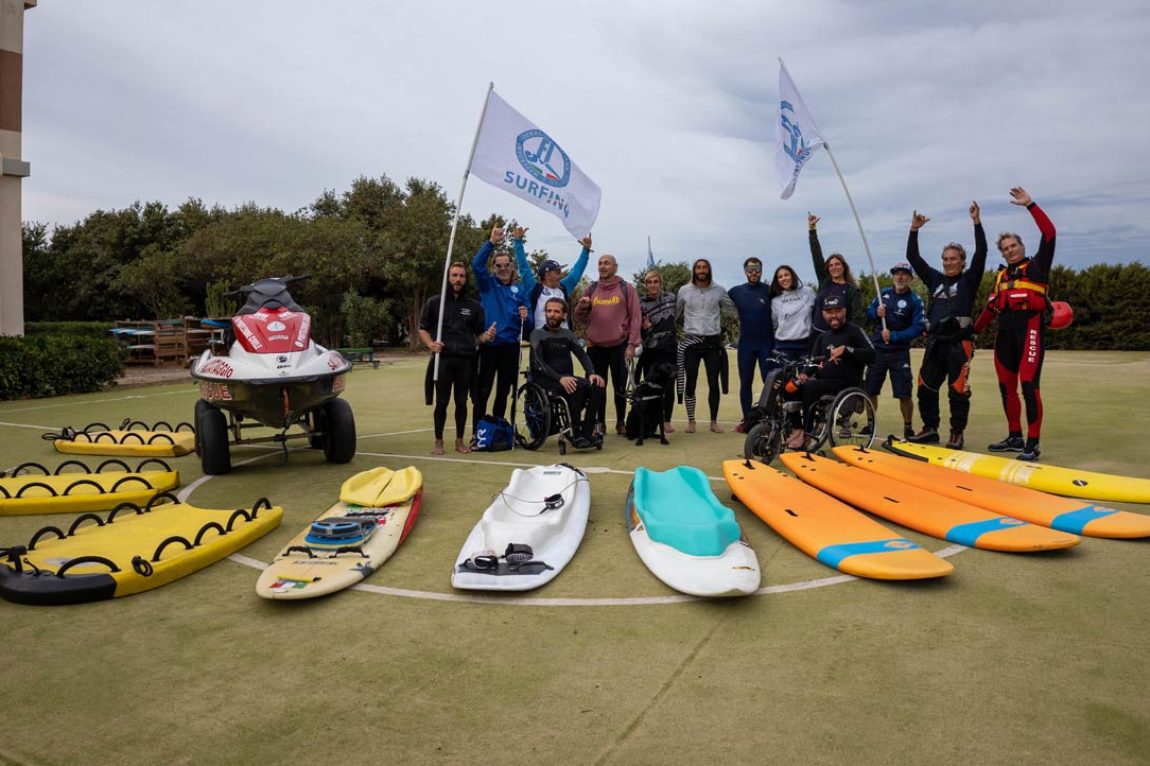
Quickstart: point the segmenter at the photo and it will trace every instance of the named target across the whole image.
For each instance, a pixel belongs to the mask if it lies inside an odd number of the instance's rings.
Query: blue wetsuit
[[[742,414],[745,421],[751,408],[754,371],[757,363],[761,378],[765,380],[767,374],[773,363],[774,336],[772,322],[770,285],[762,282],[754,284],[748,282],[731,288],[727,293],[736,306],[740,324],[737,352],[737,366],[740,383],[739,397]]]

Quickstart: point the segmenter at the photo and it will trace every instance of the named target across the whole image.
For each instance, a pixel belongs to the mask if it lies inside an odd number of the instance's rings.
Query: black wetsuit
[[[964,431],[969,418],[971,392],[968,379],[970,362],[974,353],[972,325],[973,306],[985,267],[987,252],[987,241],[982,224],[974,224],[975,250],[968,267],[958,275],[950,276],[928,265],[919,253],[918,232],[913,230],[908,234],[907,257],[919,279],[928,287],[929,299],[926,347],[918,378],[917,396],[920,415],[924,428],[937,430],[940,424],[939,391],[943,381],[947,381],[951,429],[958,432]]]

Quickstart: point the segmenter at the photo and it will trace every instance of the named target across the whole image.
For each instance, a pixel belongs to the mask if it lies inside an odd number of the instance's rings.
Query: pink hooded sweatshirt
[[[586,334],[589,345],[607,347],[623,344],[636,348],[641,344],[641,314],[637,291],[632,285],[623,288],[624,281],[617,276],[609,280],[599,280],[590,305],[576,305],[575,316],[577,321],[588,324]]]

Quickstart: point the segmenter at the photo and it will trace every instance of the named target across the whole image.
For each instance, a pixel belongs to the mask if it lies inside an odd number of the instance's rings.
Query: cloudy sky
[[[1029,243],[1037,238],[1026,211],[1008,204],[1008,188],[1021,184],[1043,205],[1059,229],[1057,261],[1071,266],[1145,260],[1150,236],[1150,8],[1136,0],[973,2],[806,2],[592,0],[570,3],[419,0],[42,0],[25,18],[24,155],[33,171],[24,184],[24,220],[68,225],[93,212],[156,199],[173,207],[191,196],[230,207],[250,201],[291,211],[309,205],[324,189],[344,190],[359,175],[430,178],[456,197],[489,80],[509,103],[553,136],[604,192],[594,235],[597,253],[614,252],[627,275],[645,263],[648,234],[657,258],[670,261],[708,255],[726,284],[741,281],[741,259],[756,254],[770,267],[786,262],[810,277],[805,220],[807,209],[820,214],[823,248],[842,251],[856,270],[865,270],[865,254],[848,205],[825,152],[814,156],[790,201],[781,201],[772,158],[778,94],[778,57],[782,57],[833,151],[854,196],[878,269],[902,260],[910,214],[916,208],[933,218],[921,238],[931,260],[951,238],[973,245],[967,208],[977,198],[989,233],[1016,228]],[[578,250],[558,219],[472,178],[462,208],[478,219],[498,210],[531,226],[531,242],[568,262]]]

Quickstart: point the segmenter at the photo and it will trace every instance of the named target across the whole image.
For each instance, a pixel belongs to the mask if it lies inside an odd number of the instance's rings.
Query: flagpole
[[[450,232],[442,280],[438,318],[435,338],[438,343],[441,339],[448,285],[448,275],[452,258],[453,246],[462,204],[478,141],[493,88],[493,82],[489,82],[489,86],[474,137],[467,164],[463,176],[460,190],[457,200]],[[440,355],[437,351],[434,356],[433,382],[438,382]]]
[[[881,298],[881,292],[874,263],[860,218],[844,178],[828,143],[824,139],[822,145],[826,152],[839,179],[855,219],[869,264],[876,292],[876,299]],[[887,329],[885,317],[881,317],[883,330]]]

